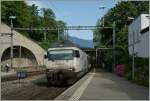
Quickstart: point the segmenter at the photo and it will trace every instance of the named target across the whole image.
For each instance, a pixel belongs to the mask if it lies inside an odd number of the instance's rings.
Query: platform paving
[[[16,74],[16,72],[12,70],[13,71],[5,72],[0,72],[1,76],[1,77],[8,76]]]
[[[59,96],[55,99],[58,100],[148,100],[149,98],[149,88],[139,85],[136,84],[131,82],[124,78],[108,72],[103,71],[99,70],[101,71],[91,72],[86,75],[71,87],[64,92]]]

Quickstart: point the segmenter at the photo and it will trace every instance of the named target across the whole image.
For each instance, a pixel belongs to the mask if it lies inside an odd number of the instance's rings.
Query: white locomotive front
[[[47,55],[45,56],[46,58],[45,65],[46,63],[46,75],[48,82],[55,85],[64,84],[71,84],[79,78],[85,73],[87,72],[90,66],[88,61],[88,57],[86,53],[83,52],[83,51],[76,47],[58,47],[56,48],[52,48],[48,49]]]

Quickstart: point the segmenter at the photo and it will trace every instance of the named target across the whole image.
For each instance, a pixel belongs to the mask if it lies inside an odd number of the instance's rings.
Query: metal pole
[[[133,32],[133,45],[132,58],[132,81],[134,78],[134,68],[135,70],[134,64],[135,60],[134,62],[134,43],[135,39],[134,36],[135,36]]]
[[[104,9],[107,7],[99,7],[99,9],[103,9],[103,13],[104,13]],[[104,15],[103,18],[103,25],[102,25],[104,28]]]
[[[103,28],[104,26],[104,15],[103,17]]]
[[[64,39],[67,40],[66,36],[67,32],[66,28],[64,31]]]
[[[104,28],[104,24],[105,22],[104,23],[105,18],[105,14],[103,17],[103,26]],[[104,10],[106,7],[103,8],[103,12],[104,14]]]
[[[20,65],[20,69],[22,65],[21,62],[22,62],[21,57],[21,46],[19,46],[19,53]]]
[[[113,60],[114,64],[113,62],[112,72],[115,67],[116,63],[115,50],[115,41],[116,37],[115,32],[115,22],[113,22]]]
[[[19,48],[20,53],[19,51],[19,57],[21,60],[21,45]]]
[[[65,30],[65,38],[67,41],[67,30]]]
[[[11,65],[11,70],[13,67],[13,27],[12,18],[11,20],[11,48],[10,53]]]
[[[97,51],[98,49],[96,47],[96,67],[94,68],[94,72],[96,72],[96,68],[98,67],[97,61],[98,63],[97,58],[98,52]]]
[[[64,39],[67,40],[66,36],[67,32],[66,28],[64,31]]]
[[[67,33],[68,35],[68,30],[66,30],[66,40],[68,40]]]
[[[58,30],[58,42],[60,40],[59,35],[59,27]]]
[[[62,35],[63,39],[66,39],[66,35],[65,37],[66,33],[66,30],[63,30],[63,37]]]
[[[44,29],[44,41],[46,41],[46,31]]]
[[[68,30],[66,30],[67,32],[67,36],[66,34],[67,37],[67,41],[69,36],[68,35]]]

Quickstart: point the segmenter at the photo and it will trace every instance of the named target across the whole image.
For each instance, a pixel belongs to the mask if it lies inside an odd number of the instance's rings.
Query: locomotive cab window
[[[48,52],[48,60],[53,60],[51,61],[58,60],[72,60],[73,58],[73,50],[52,50]]]
[[[79,58],[80,56],[80,54],[78,50],[75,50],[74,53],[75,53],[75,57]]]

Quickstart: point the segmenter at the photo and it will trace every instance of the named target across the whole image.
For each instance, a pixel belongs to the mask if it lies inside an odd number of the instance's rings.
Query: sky
[[[94,26],[96,25],[97,19],[101,18],[109,9],[113,7],[117,4],[117,0],[30,0],[26,1],[28,5],[36,4],[39,8],[51,8],[54,12],[56,16],[56,20],[61,20],[67,23],[67,26]],[[67,33],[71,36],[76,37],[81,39],[92,40],[93,40],[93,32],[90,30],[71,30]],[[99,9],[99,7],[104,7],[102,6],[107,7],[103,10],[104,9]]]

